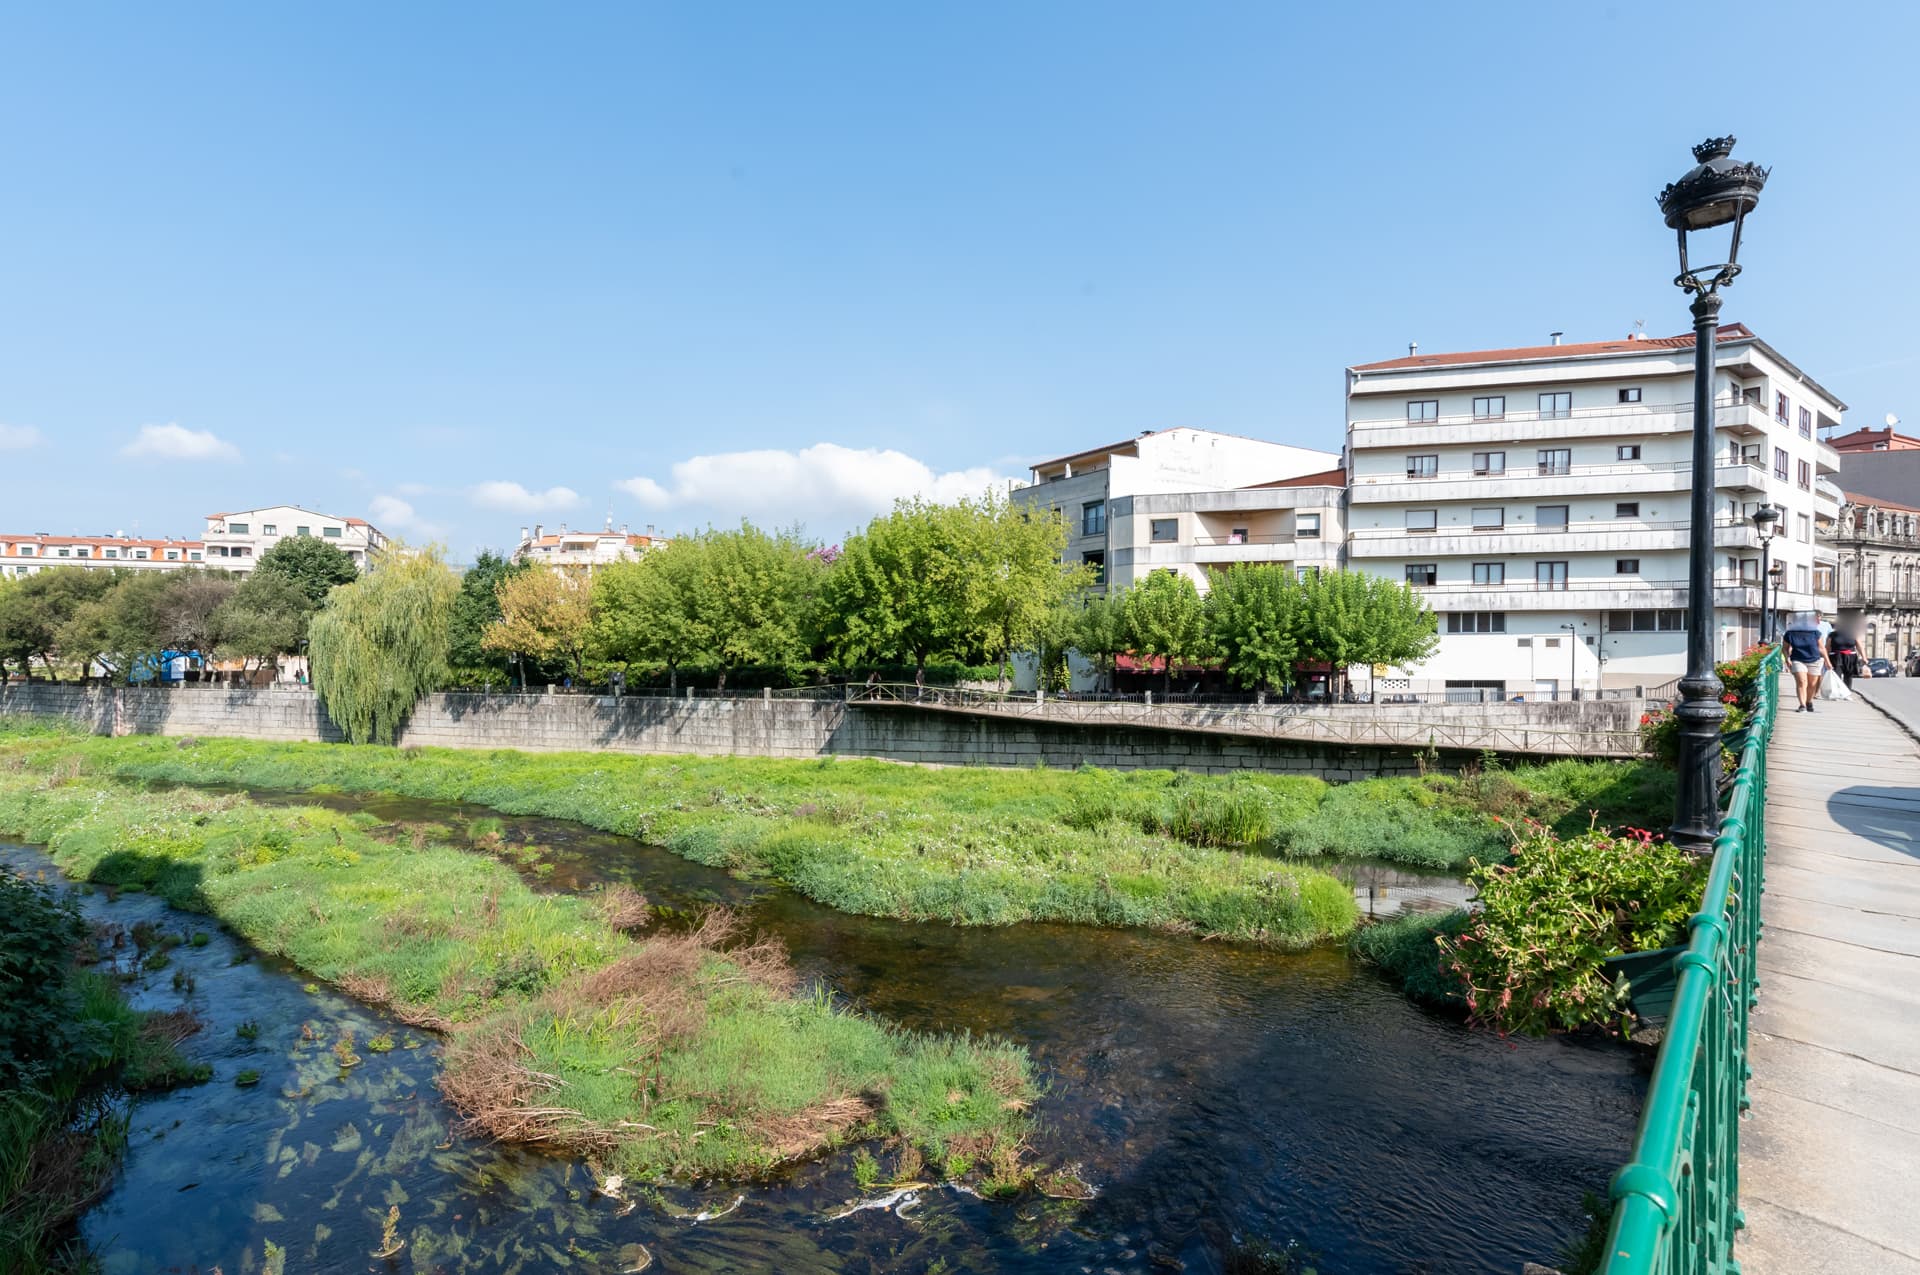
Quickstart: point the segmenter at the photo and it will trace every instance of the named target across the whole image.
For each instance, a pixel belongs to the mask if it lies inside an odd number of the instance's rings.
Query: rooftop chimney
[[[1417,342],[1410,342],[1408,346],[1408,357],[1413,357],[1417,356],[1418,347]]]
[[[629,534],[629,524],[622,523],[620,527],[620,533],[623,537]]]
[[[1563,332],[1559,331],[1550,332],[1550,341],[1553,346],[1558,346],[1562,344]]]
[[[533,538],[537,540],[541,538],[543,534],[543,524],[535,524],[533,528]]]
[[[528,529],[529,528],[523,525],[520,530],[520,539],[523,543],[529,539]]]

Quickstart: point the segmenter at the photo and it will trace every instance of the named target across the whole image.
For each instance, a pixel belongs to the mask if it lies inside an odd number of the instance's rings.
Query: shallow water
[[[668,1191],[661,1199],[607,1200],[579,1165],[457,1137],[433,1086],[433,1042],[263,957],[232,964],[245,947],[217,932],[207,948],[178,947],[170,970],[144,976],[141,995],[170,1008],[173,969],[194,975],[190,1002],[209,1022],[186,1048],[216,1067],[213,1083],[140,1102],[124,1176],[81,1226],[109,1271],[262,1271],[269,1239],[285,1250],[285,1272],[630,1270],[649,1255],[656,1271],[1217,1271],[1238,1239],[1300,1244],[1323,1273],[1515,1271],[1523,1260],[1551,1258],[1580,1227],[1580,1193],[1599,1189],[1627,1152],[1645,1079],[1624,1048],[1568,1040],[1506,1042],[1417,1009],[1335,948],[1293,956],[1172,936],[1048,925],[972,930],[844,916],[766,884],[742,882],[641,843],[550,820],[505,818],[507,842],[545,848],[531,879],[543,889],[582,889],[617,879],[676,909],[724,901],[787,942],[797,967],[865,1010],[916,1029],[985,1031],[1028,1046],[1048,1091],[1036,1107],[1035,1152],[1050,1163],[1080,1163],[1097,1199],[994,1204],[935,1187],[898,1211],[870,1208],[828,1221],[860,1197],[844,1156],[797,1168],[768,1184]],[[493,812],[431,803],[330,797],[324,803],[457,830]],[[142,895],[90,896],[88,910],[125,925],[166,916],[170,928],[218,930]],[[1445,889],[1445,881],[1383,881],[1355,876],[1360,897]],[[388,1205],[401,1207],[399,1255],[375,1260]],[[350,1027],[364,1063],[342,1073],[329,1049]],[[377,1055],[364,1042],[385,1030],[403,1047]],[[264,1073],[257,1088],[233,1086],[243,1066]],[[252,1044],[233,1035],[246,1018],[262,1028]],[[739,1208],[706,1222],[686,1215],[723,1210],[745,1191]],[[45,864],[36,851],[8,850],[10,860]]]

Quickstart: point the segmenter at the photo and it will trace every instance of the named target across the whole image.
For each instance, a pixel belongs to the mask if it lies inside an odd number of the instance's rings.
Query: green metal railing
[[[1655,1275],[1738,1272],[1732,1253],[1735,1234],[1745,1223],[1739,1207],[1739,1122],[1749,1104],[1748,1023],[1759,985],[1756,964],[1764,863],[1767,748],[1775,719],[1781,663],[1777,647],[1759,669],[1755,709],[1727,804],[1700,910],[1689,921],[1690,940],[1676,962],[1679,973],[1665,1035],[1659,1050],[1630,1162],[1615,1175],[1609,1192],[1614,1205],[1601,1272],[1605,1275]]]

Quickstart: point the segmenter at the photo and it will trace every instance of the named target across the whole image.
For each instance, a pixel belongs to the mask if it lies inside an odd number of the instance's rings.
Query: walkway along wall
[[[852,706],[835,699],[607,697],[568,695],[447,694],[424,697],[396,739],[398,744],[460,748],[788,757],[859,756],[928,764],[1179,769],[1216,773],[1247,769],[1317,774],[1334,781],[1418,772],[1420,760],[1407,748],[1360,747],[1258,739],[1221,733],[1114,725],[1084,725],[963,715],[898,706]],[[67,719],[97,734],[211,735],[268,740],[340,742],[343,737],[309,691],[275,689],[108,689],[35,683],[0,687],[0,714]],[[1589,705],[1595,728],[1612,727],[1613,718],[1638,709],[1615,701]],[[1560,721],[1581,704],[1539,706],[1559,710]],[[1327,713],[1352,713],[1359,706],[1337,706]],[[1442,765],[1470,758],[1442,754]]]

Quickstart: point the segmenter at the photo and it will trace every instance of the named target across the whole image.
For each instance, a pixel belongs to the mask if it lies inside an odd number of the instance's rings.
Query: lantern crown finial
[[[1704,164],[1713,159],[1727,157],[1737,143],[1737,138],[1731,134],[1726,136],[1710,138],[1692,147],[1692,151],[1697,163]]]

